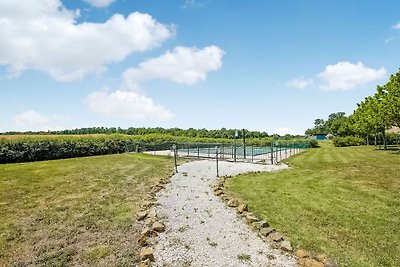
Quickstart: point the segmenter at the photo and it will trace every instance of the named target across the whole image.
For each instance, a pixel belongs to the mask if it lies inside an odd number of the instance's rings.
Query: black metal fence
[[[275,164],[284,159],[299,153],[304,150],[310,148],[310,144],[306,142],[286,143],[281,143],[277,142],[264,146],[245,146],[232,144],[216,143],[181,143],[166,145],[168,144],[156,145],[148,145],[144,148],[142,148],[146,153],[154,155],[166,155],[173,156],[175,151],[172,149],[173,145],[176,150],[176,154],[178,157],[182,157],[202,159],[216,159],[218,153],[219,160],[222,160],[236,162],[257,162],[271,164]]]

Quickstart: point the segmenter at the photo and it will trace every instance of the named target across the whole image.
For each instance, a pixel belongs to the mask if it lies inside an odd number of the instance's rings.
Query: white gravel
[[[249,226],[243,223],[232,208],[228,208],[218,197],[214,196],[211,186],[216,182],[216,161],[196,161],[184,164],[178,167],[179,173],[173,176],[169,185],[157,194],[159,205],[157,209],[159,216],[165,220],[167,230],[159,235],[154,254],[156,259],[154,266],[177,266],[181,267],[188,266],[222,266],[296,266],[296,262],[293,257],[271,247],[260,239],[256,233],[251,230]],[[245,163],[238,163],[220,162],[220,176],[227,175],[235,175],[240,173],[260,171],[273,171],[288,167],[284,165],[276,166]],[[187,176],[182,175],[186,172]]]

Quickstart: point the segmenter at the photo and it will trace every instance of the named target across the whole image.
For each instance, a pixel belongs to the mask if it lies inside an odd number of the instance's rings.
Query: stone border
[[[156,210],[156,195],[160,190],[164,189],[166,184],[170,183],[170,179],[176,172],[172,172],[169,176],[165,178],[161,178],[156,185],[152,187],[149,193],[150,197],[150,201],[145,201],[140,207],[139,211],[136,216],[138,221],[138,223],[142,225],[143,229],[138,239],[138,243],[141,248],[139,254],[139,267],[149,267],[153,264],[150,263],[155,260],[153,246],[155,245],[157,234],[165,231],[165,226],[163,222],[158,217]]]
[[[213,186],[214,195],[218,196],[227,206],[235,209],[237,213],[242,219],[243,222],[250,226],[255,231],[256,231],[263,241],[268,243],[274,248],[278,248],[287,253],[293,253],[293,249],[290,241],[285,237],[270,226],[268,222],[257,217],[252,213],[248,211],[248,204],[236,198],[228,196],[225,192],[225,181],[233,176],[224,176],[218,178],[216,183]],[[295,255],[298,259],[298,265],[301,267],[336,267],[340,265],[330,260],[323,254],[314,257],[308,252],[297,248]]]

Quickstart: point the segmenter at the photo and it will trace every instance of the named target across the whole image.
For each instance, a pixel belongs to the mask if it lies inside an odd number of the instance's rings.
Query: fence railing
[[[219,143],[181,143],[173,144],[169,146],[167,144],[157,145],[148,145],[142,148],[146,153],[154,155],[166,155],[173,156],[174,152],[171,147],[175,145],[176,152],[176,156],[181,157],[204,159],[215,159],[218,152],[218,160],[237,162],[258,162],[270,164],[275,164],[284,159],[299,153],[304,150],[310,148],[310,144],[306,142],[286,143],[275,142],[265,146],[248,146]]]

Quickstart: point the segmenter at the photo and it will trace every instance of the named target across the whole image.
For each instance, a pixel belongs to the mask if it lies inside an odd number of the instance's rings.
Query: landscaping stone
[[[139,239],[138,240],[139,245],[142,247],[147,246],[148,244],[148,239],[145,235],[141,235]]]
[[[223,194],[223,191],[221,190],[216,190],[218,191],[214,191],[214,195],[219,196]]]
[[[216,184],[213,188],[213,190],[214,192],[222,189],[221,188],[221,187],[217,185]]]
[[[286,240],[284,241],[282,241],[281,244],[281,249],[285,251],[290,252],[293,250],[290,242]]]
[[[298,261],[300,267],[324,267],[324,264],[320,262],[317,261],[317,260],[309,258],[303,258],[299,259],[299,263]]]
[[[260,229],[261,228],[265,228],[269,227],[269,223],[267,221],[263,220],[259,222]]]
[[[142,211],[137,213],[137,218],[139,221],[144,219],[146,217],[147,213],[146,211]]]
[[[311,257],[310,253],[303,250],[299,250],[301,249],[297,250],[296,249],[295,255],[299,258],[307,258]]]
[[[155,208],[153,207],[149,209],[147,213],[148,218],[155,219],[157,217],[157,213]]]
[[[261,228],[259,232],[260,235],[266,237],[271,233],[273,233],[275,230],[274,229],[270,227],[265,227],[267,228]]]
[[[159,222],[155,222],[152,227],[152,230],[158,232],[164,232],[165,230],[165,228],[164,224],[163,224]]]
[[[141,249],[140,254],[140,259],[143,261],[147,260],[147,259],[151,261],[154,261],[154,253],[152,248],[148,247],[145,247]]]
[[[253,215],[252,214],[248,214],[247,216],[246,214],[246,218],[249,224],[250,223],[251,223],[259,221],[259,219]]]
[[[243,213],[243,212],[248,210],[248,208],[247,204],[243,203],[241,203],[237,208],[237,209],[239,213]]]
[[[151,267],[151,262],[148,258],[147,260],[141,261],[141,264],[140,262],[139,267]]]
[[[238,200],[233,198],[234,199],[230,199],[227,204],[229,207],[237,207],[239,205],[239,201]]]
[[[148,237],[153,237],[157,236],[157,233],[148,227],[147,227],[142,231],[141,235]]]
[[[283,240],[283,236],[280,234],[276,232],[273,233],[269,235],[272,240],[276,242]]]

